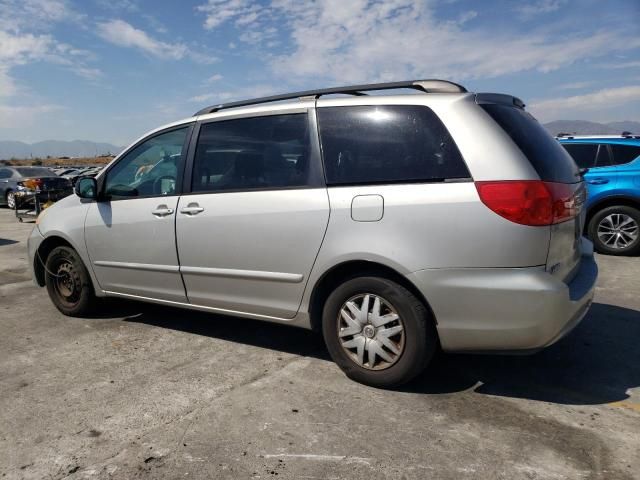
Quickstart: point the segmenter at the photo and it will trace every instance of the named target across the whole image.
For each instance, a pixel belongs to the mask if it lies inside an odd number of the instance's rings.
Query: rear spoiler
[[[476,104],[502,104],[516,107],[522,109],[525,107],[525,103],[520,99],[511,95],[495,93],[475,93]]]

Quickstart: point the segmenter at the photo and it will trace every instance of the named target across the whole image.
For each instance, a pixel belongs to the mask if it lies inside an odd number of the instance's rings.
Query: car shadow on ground
[[[482,394],[535,400],[570,405],[593,405],[620,401],[628,398],[627,390],[640,386],[640,311],[605,304],[595,303],[582,323],[567,337],[537,354],[524,356],[443,354],[437,355],[425,373],[398,391],[433,395],[454,393],[469,390]],[[141,323],[320,359],[330,360],[321,335],[298,328],[250,320],[156,306],[131,303],[126,321]]]

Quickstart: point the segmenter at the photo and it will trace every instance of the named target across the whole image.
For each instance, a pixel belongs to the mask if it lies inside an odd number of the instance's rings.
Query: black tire
[[[628,216],[634,221],[636,226],[640,228],[640,210],[629,206],[620,205],[618,206],[611,206],[603,209],[595,213],[591,219],[588,226],[588,233],[589,237],[593,242],[595,248],[598,252],[611,255],[628,256],[636,255],[640,254],[640,234],[636,228],[636,239],[624,247],[614,247],[606,244],[598,235],[598,228],[602,221],[611,215],[619,214]]]
[[[88,315],[95,308],[97,301],[89,274],[81,259],[75,250],[66,246],[61,246],[53,249],[49,254],[46,260],[45,281],[48,293],[53,303],[59,311],[68,316],[77,317]]]
[[[346,281],[337,287],[326,300],[323,311],[323,334],[330,356],[349,378],[361,383],[374,387],[389,388],[401,385],[411,380],[424,370],[438,348],[437,335],[432,318],[424,304],[410,291],[393,281],[379,277],[357,277]],[[378,370],[370,369],[360,365],[356,359],[342,346],[338,333],[340,326],[340,311],[346,301],[363,294],[372,294],[380,297],[393,307],[400,318],[404,327],[403,348],[395,361],[385,368]]]

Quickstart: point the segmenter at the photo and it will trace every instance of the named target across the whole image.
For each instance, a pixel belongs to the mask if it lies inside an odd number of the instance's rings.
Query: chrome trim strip
[[[301,274],[297,274],[277,272],[261,271],[230,269],[201,267],[188,267],[180,266],[180,273],[185,274],[236,278],[267,281],[271,281],[287,283],[301,283],[305,277]]]
[[[119,268],[139,270],[172,273],[179,273],[179,266],[167,265],[148,264],[124,262],[106,261],[93,261],[94,265],[98,266],[114,268]]]

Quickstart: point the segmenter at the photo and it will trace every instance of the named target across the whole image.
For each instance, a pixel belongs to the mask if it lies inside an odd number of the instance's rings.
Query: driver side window
[[[107,174],[105,185],[105,194],[114,199],[171,195],[175,194],[178,174],[182,167],[183,159],[182,152],[189,126],[159,134],[145,141],[126,154]]]

